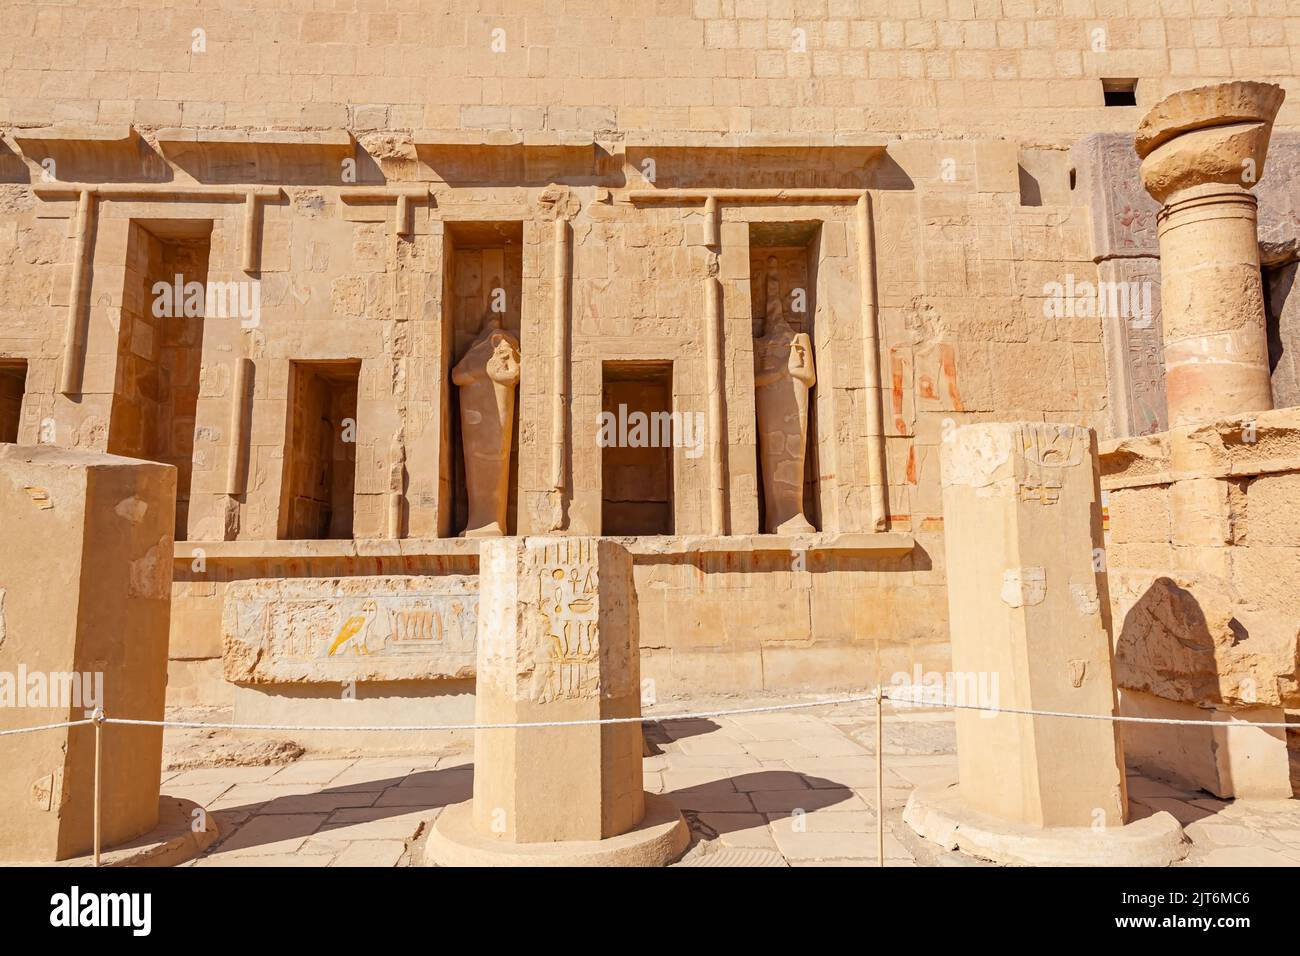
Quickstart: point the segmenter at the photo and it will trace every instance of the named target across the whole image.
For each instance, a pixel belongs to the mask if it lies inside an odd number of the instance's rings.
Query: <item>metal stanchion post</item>
[[[102,740],[104,721],[104,713],[102,705],[98,705],[94,710],[92,718],[94,722],[95,741],[93,790],[93,858],[95,867],[100,867],[101,849],[101,780]]]
[[[877,838],[878,866],[884,867],[884,813],[885,813],[883,779],[883,686],[878,684],[876,696],[876,780]]]

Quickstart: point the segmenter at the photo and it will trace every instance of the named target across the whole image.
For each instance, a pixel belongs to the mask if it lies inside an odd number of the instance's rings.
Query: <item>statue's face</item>
[[[510,336],[503,332],[495,332],[490,339],[492,354],[487,364],[489,373],[494,378],[499,379],[511,377],[518,371],[519,363],[518,353]]]

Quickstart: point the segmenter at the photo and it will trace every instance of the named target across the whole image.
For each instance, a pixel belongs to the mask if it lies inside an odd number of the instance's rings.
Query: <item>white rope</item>
[[[656,723],[768,712],[786,711],[876,700],[876,693],[865,695],[855,695],[816,701],[656,716],[644,716],[582,720],[511,723],[358,726],[320,725],[295,725],[211,723],[184,721],[159,721],[107,718],[105,723],[190,728],[209,728],[243,730],[306,731],[419,731],[474,730],[544,728],[639,723]]]
[[[84,719],[83,720],[55,723],[29,727],[4,730],[0,730],[0,736],[7,736],[53,729],[75,727],[94,723],[94,719]]]
[[[812,701],[672,714],[583,720],[498,723],[403,725],[297,725],[136,719],[105,717],[102,722],[109,724],[189,729],[260,730],[292,732],[338,731],[363,732],[422,732],[546,728],[625,724],[660,723],[762,713],[782,712],[871,701],[876,700],[877,692]],[[1092,714],[962,704],[891,694],[882,689],[878,693],[884,699],[899,704],[968,710],[990,713],[1132,723],[1223,728],[1300,729],[1300,723],[1256,722],[1239,720],[1219,721]],[[93,718],[24,728],[0,731],[2,736],[93,724]]]
[[[1056,717],[1117,722],[1190,726],[1202,726],[1228,728],[1237,727],[1248,727],[1266,729],[1289,729],[1300,730],[1300,722],[1292,724],[1281,722],[1258,722],[1238,720],[1218,721],[1091,714],[982,706],[952,703],[946,700],[939,702],[907,697],[897,697],[884,692],[884,698],[893,702],[917,705],[1019,715]]]

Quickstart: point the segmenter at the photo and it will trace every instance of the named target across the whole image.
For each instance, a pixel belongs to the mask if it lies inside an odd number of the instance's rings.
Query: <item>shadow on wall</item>
[[[1258,676],[1274,674],[1280,683],[1289,678],[1285,634],[1268,626],[1267,618],[1257,622],[1256,633],[1252,636],[1250,615],[1214,587],[1192,588],[1167,577],[1156,578],[1124,617],[1115,648],[1116,682],[1121,691],[1121,712],[1129,716],[1211,720],[1214,716],[1265,708],[1274,712],[1254,719],[1276,721],[1283,712],[1278,705],[1259,702]],[[1198,782],[1217,780],[1222,793],[1233,793],[1231,761],[1223,759],[1225,724],[1218,721],[1206,728],[1166,725],[1124,724],[1121,729],[1136,763],[1147,769]],[[1300,795],[1300,729],[1285,731],[1291,756],[1292,790]],[[1289,674],[1296,673],[1293,659]]]
[[[1274,407],[1281,408],[1300,405],[1300,293],[1295,292],[1295,282],[1300,262],[1294,261],[1272,268],[1266,267],[1263,272],[1270,370]]]
[[[1142,691],[1165,699],[1193,703],[1223,703],[1219,684],[1215,641],[1206,615],[1197,597],[1168,577],[1157,578],[1125,616],[1116,644],[1116,682],[1122,688]],[[1229,624],[1235,630],[1242,627],[1234,618]]]
[[[870,552],[834,551],[794,551],[788,550],[756,551],[697,552],[681,554],[636,554],[635,566],[691,566],[696,570],[698,583],[705,588],[710,587],[710,575],[737,573],[762,575],[780,571],[819,573],[856,571],[867,572],[895,572],[930,571],[933,566],[931,557],[919,544],[906,554],[884,556]]]
[[[20,157],[0,138],[0,183],[28,183],[30,178],[27,167]]]

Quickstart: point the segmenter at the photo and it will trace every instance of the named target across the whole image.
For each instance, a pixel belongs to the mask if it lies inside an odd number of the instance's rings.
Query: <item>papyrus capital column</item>
[[[1143,118],[1135,140],[1144,188],[1164,206],[1158,217],[1166,385],[1170,426],[1250,414],[1273,408],[1258,247],[1256,198],[1249,190],[1262,176],[1272,123],[1285,94],[1280,86],[1253,82],[1234,82],[1182,91],[1164,99]]]

